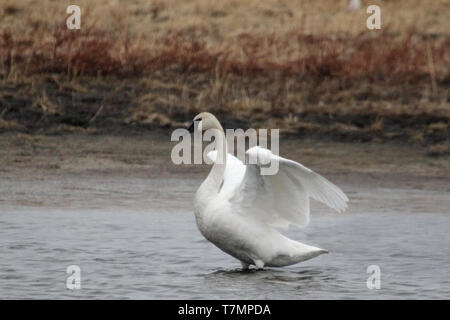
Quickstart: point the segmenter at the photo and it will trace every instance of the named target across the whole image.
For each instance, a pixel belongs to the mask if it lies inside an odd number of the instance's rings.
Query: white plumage
[[[210,173],[197,192],[195,200],[195,214],[198,227],[202,234],[210,241],[225,252],[240,260],[245,269],[252,264],[260,268],[266,266],[281,267],[301,262],[327,252],[326,250],[306,245],[283,236],[277,229],[287,227],[290,223],[302,227],[308,226],[310,215],[309,197],[317,200],[340,212],[346,210],[348,198],[339,188],[317,173],[298,163],[275,155],[269,150],[259,147],[254,147],[245,152],[248,157],[256,160],[256,164],[245,164],[228,152],[224,163],[217,162],[218,150],[210,152],[208,156],[214,163]],[[223,130],[216,118],[211,113],[200,113],[193,121],[200,121],[202,130],[216,129],[223,134]],[[261,166],[270,161],[278,161],[279,171],[274,175],[261,175]],[[226,143],[225,138],[216,140],[216,149],[226,153]]]

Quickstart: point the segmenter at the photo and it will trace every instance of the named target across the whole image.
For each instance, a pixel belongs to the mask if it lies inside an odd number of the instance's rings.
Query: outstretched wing
[[[253,147],[246,152],[249,158],[256,159],[257,164],[249,164],[245,166],[245,173],[238,188],[234,189],[234,194],[230,200],[234,209],[241,214],[250,216],[262,222],[275,227],[285,227],[291,223],[302,227],[308,225],[310,212],[309,196],[340,212],[346,210],[348,198],[339,188],[323,177],[299,163],[275,155],[269,150],[259,147]],[[279,166],[278,174],[270,175],[261,175],[261,166],[270,162],[268,161],[277,161]]]

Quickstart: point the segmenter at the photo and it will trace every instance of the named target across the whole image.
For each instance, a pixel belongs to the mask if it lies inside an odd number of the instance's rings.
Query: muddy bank
[[[0,83],[0,132],[19,132],[31,134],[92,133],[120,134],[150,133],[156,129],[169,132],[175,128],[186,126],[196,113],[206,110],[215,113],[227,128],[279,128],[284,136],[320,138],[325,141],[362,142],[402,142],[421,147],[430,155],[448,155],[450,151],[450,111],[447,84],[441,83],[434,94],[430,91],[429,82],[399,83],[376,81],[353,81],[342,79],[306,79],[269,74],[250,77],[228,75],[218,79],[207,74],[180,74],[174,71],[155,74],[147,77],[119,79],[113,77],[100,79],[89,77],[70,79],[63,75],[42,75],[20,80]]]
[[[100,135],[70,134],[49,136],[9,133],[0,135],[0,157],[2,164],[0,171],[0,179],[23,181],[36,180],[62,180],[76,176],[95,177],[99,181],[108,177],[146,178],[177,177],[182,176],[186,178],[199,179],[205,176],[209,169],[208,165],[174,165],[170,158],[171,149],[175,144],[166,133],[124,135]],[[281,139],[280,155],[296,160],[339,183],[350,184],[358,184],[375,187],[393,187],[450,191],[450,156],[429,157],[419,148],[403,144],[394,144],[366,143],[362,144],[331,142],[309,139]]]

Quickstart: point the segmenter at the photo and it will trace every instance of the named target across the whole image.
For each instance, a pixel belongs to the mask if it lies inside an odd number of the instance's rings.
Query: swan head
[[[200,132],[203,132],[210,129],[218,129],[223,131],[223,129],[216,117],[212,114],[208,112],[202,112],[200,113],[194,117],[193,122],[188,130],[192,131],[196,129]],[[196,122],[199,125],[195,126]]]

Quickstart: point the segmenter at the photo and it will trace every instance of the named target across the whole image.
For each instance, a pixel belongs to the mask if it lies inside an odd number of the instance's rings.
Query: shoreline
[[[58,135],[31,135],[20,133],[0,133],[0,156],[3,165],[0,170],[0,178],[11,180],[37,180],[50,178],[58,180],[76,176],[96,176],[99,180],[106,177],[149,178],[180,178],[199,179],[205,176],[209,169],[209,165],[174,165],[170,159],[171,148],[177,144],[170,141],[170,136],[162,132],[133,135],[103,135],[72,134]],[[399,187],[450,192],[450,156],[428,157],[421,148],[398,143],[380,143],[368,142],[359,144],[328,141],[313,139],[297,139],[280,137],[280,155],[299,162],[315,171],[340,183],[349,184],[360,184],[375,187]]]
[[[439,87],[439,97],[427,97],[427,82],[392,86],[388,83],[369,83],[356,81],[348,83],[343,79],[325,80],[315,89],[310,79],[278,78],[275,90],[270,79],[262,76],[251,79],[247,77],[228,78],[215,85],[207,74],[194,74],[182,77],[182,83],[177,82],[178,73],[170,74],[161,74],[149,77],[119,79],[115,78],[96,79],[89,77],[70,79],[63,75],[45,75],[0,83],[0,134],[17,133],[36,135],[85,134],[113,134],[128,135],[151,134],[155,131],[168,132],[173,129],[187,126],[194,115],[202,111],[209,111],[217,115],[226,128],[279,128],[281,136],[301,139],[305,137],[340,142],[404,143],[421,148],[430,156],[450,156],[450,113],[443,86]],[[347,87],[339,89],[345,82]]]

